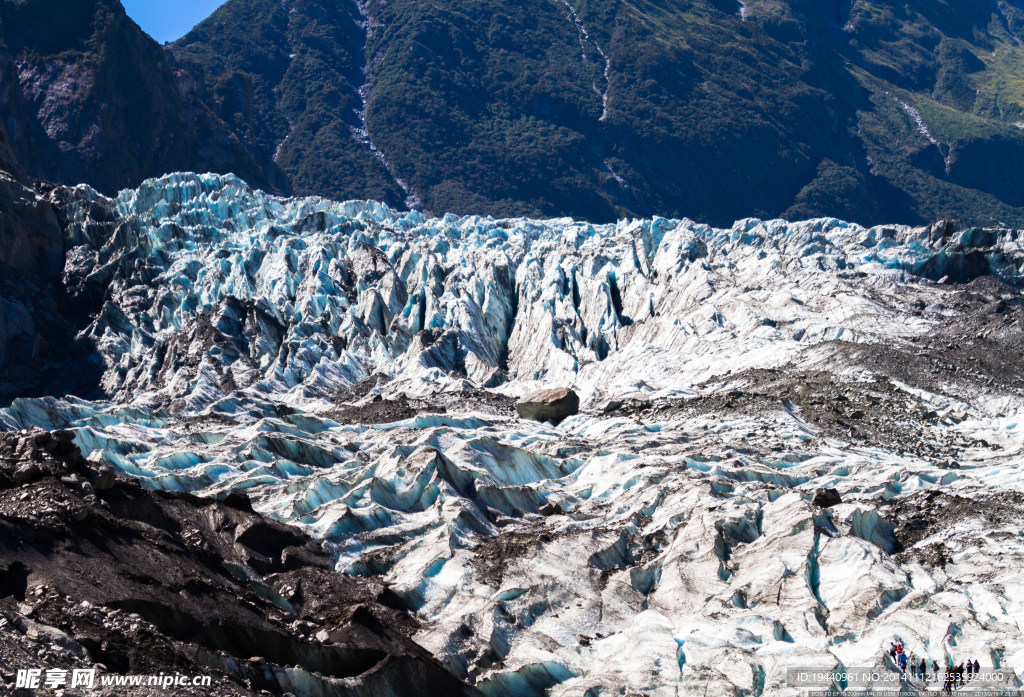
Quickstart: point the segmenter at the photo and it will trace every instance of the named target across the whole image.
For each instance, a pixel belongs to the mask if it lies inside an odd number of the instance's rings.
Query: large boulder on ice
[[[569,416],[576,415],[579,411],[580,400],[578,396],[572,389],[564,388],[556,388],[536,392],[529,395],[517,402],[516,409],[522,418],[538,421],[552,421],[557,424]]]
[[[822,508],[830,508],[842,503],[842,499],[838,491],[833,488],[819,488],[816,492],[811,503]]]

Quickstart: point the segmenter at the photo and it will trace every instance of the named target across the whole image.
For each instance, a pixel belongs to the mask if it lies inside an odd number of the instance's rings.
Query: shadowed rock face
[[[269,154],[245,145],[197,95],[198,83],[171,63],[161,46],[139,29],[116,0],[3,0],[0,4],[0,85],[0,119],[11,137],[13,149],[24,168],[32,177],[68,184],[87,182],[108,194],[146,179],[179,168],[237,172],[255,185],[273,189],[280,183]]]
[[[524,397],[516,403],[516,409],[519,415],[523,418],[541,422],[548,421],[558,424],[566,418],[579,412],[580,401],[578,395],[572,390],[565,387],[536,392]]]
[[[89,322],[88,313],[75,313],[63,303],[64,293],[61,278],[64,262],[64,249],[59,211],[26,174],[12,152],[7,132],[0,121],[0,404],[7,404],[15,397],[72,391],[91,393],[100,375],[82,361],[89,349],[75,342],[75,334]],[[0,54],[0,84],[11,78],[11,64]],[[74,370],[69,366],[78,363]]]
[[[184,690],[181,694],[253,695],[262,690],[303,695],[339,694],[370,697],[475,693],[450,675],[409,638],[417,623],[403,612],[388,607],[388,590],[380,582],[337,575],[325,550],[295,529],[257,515],[244,496],[232,495],[223,502],[149,491],[83,459],[69,432],[32,431],[0,435],[0,647],[0,663],[5,681],[16,669],[33,667],[45,656],[48,668],[105,666],[100,672],[144,674],[167,672],[210,674],[216,679],[213,688]],[[97,694],[124,694],[107,688]]]

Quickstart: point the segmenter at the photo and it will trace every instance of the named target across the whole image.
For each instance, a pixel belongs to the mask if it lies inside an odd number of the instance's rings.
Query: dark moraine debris
[[[96,669],[98,674],[178,674],[211,676],[212,685],[175,687],[174,694],[189,697],[254,697],[258,695],[401,697],[480,694],[460,681],[411,639],[417,620],[388,600],[390,592],[380,580],[350,577],[334,571],[332,561],[321,545],[293,528],[258,515],[242,495],[220,501],[179,493],[149,491],[84,459],[68,431],[36,431],[0,434],[0,695],[10,692],[18,669]],[[168,694],[157,686],[132,688],[131,697],[155,697]],[[125,688],[99,685],[89,695],[123,697]]]

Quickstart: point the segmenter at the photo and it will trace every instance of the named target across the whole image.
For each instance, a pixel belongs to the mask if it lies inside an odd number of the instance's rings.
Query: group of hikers
[[[942,668],[935,659],[931,660],[930,664],[924,656],[917,657],[913,652],[907,653],[902,640],[898,636],[896,640],[890,644],[889,654],[902,673],[925,681],[930,680],[937,682],[942,678],[944,691],[948,691],[962,686],[974,678],[980,671],[980,664],[977,659],[969,660],[956,665],[951,662],[946,666]]]

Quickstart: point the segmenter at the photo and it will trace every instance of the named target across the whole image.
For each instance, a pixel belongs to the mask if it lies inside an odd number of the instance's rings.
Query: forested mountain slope
[[[958,215],[985,224],[1021,221],[1024,136],[1019,127],[1024,86],[1012,77],[1024,66],[1019,2],[974,1],[696,0],[665,2],[615,0],[458,2],[285,0],[232,0],[170,49],[181,62],[206,75],[206,97],[248,142],[275,151],[297,194],[376,198],[397,204],[415,195],[429,211],[571,216],[604,221],[631,214],[687,215],[723,225],[746,215],[800,217],[828,214],[866,223],[893,220],[911,223]]]
[[[0,112],[15,153],[31,176],[66,183],[87,182],[108,194],[150,176],[181,170],[234,172],[251,185],[282,193],[376,200],[432,212],[578,217],[601,222],[625,216],[684,216],[724,225],[746,216],[800,218],[831,215],[862,223],[918,223],[957,216],[976,224],[1024,225],[1024,80],[1024,15],[1020,0],[814,0],[685,0],[587,0],[475,1],[231,0],[181,40],[162,49],[129,20],[117,0],[47,3],[36,0],[0,1],[3,43]]]

